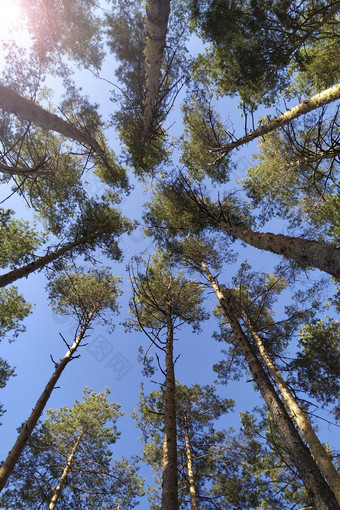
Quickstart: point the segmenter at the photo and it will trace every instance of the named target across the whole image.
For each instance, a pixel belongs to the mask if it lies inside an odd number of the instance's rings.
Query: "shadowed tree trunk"
[[[228,143],[213,150],[213,152],[219,152],[223,151],[221,155],[215,160],[214,164],[225,157],[232,149],[246,144],[255,139],[279,128],[285,125],[295,119],[320,107],[328,104],[340,98],[340,84],[337,84],[329,88],[304,101],[260,127],[252,131],[246,135],[233,142]]]
[[[228,301],[224,296],[220,289],[218,284],[210,272],[203,260],[201,266],[212,286],[220,303],[240,348],[243,354],[255,381],[267,406],[291,460],[296,467],[305,487],[311,502],[316,510],[339,510],[340,508],[333,493],[321,474],[310,453],[300,436],[268,377],[243,331]]]
[[[309,421],[292,394],[285,380],[275,366],[264,345],[261,338],[256,331],[250,319],[244,310],[241,311],[246,324],[255,341],[264,362],[278,386],[284,400],[302,435],[309,447],[322,473],[328,482],[337,499],[340,505],[340,476],[335,468],[329,455],[317,437]]]
[[[88,134],[84,133],[74,126],[54,114],[47,111],[32,101],[21,96],[16,92],[0,84],[0,108],[9,113],[12,113],[16,115],[20,118],[29,121],[33,124],[49,130],[55,131],[68,138],[70,138],[81,143],[90,146],[99,156],[103,152],[100,146],[96,140]]]
[[[144,108],[144,128],[146,139],[150,138],[150,132],[159,90],[161,73],[161,69],[166,41],[167,27],[170,10],[170,0],[147,0],[146,11],[147,15],[146,20],[146,31],[147,29],[145,54],[146,60],[146,96]]]
[[[74,242],[68,243],[60,248],[44,256],[38,258],[34,261],[19,268],[17,268],[2,275],[0,275],[0,288],[8,285],[21,278],[26,277],[33,272],[37,270],[42,268],[51,262],[58,259],[66,253],[70,251],[74,248],[92,240],[96,238],[100,234],[104,232],[102,230],[98,230],[90,234],[83,237]]]
[[[257,248],[275,253],[294,260],[303,267],[314,267],[326,272],[338,279],[340,278],[340,249],[328,244],[316,241],[270,233],[260,233],[244,227],[230,223],[224,220],[217,221],[218,226],[233,236]]]
[[[166,374],[164,404],[164,432],[163,455],[163,475],[162,498],[162,510],[178,510],[178,486],[177,463],[177,442],[176,419],[176,407],[175,394],[176,388],[173,357],[173,328],[171,312],[171,302],[167,306],[167,330],[165,370]]]
[[[54,490],[52,497],[49,504],[49,510],[54,510],[56,506],[57,501],[61,493],[68,474],[74,460],[76,452],[82,440],[84,433],[84,428],[82,427],[72,449],[72,451],[63,470],[62,475],[57,486]]]
[[[96,311],[94,308],[88,315],[79,333],[71,346],[63,358],[57,365],[43,392],[37,402],[30,416],[24,425],[12,449],[3,463],[0,469],[0,492],[4,487],[7,480],[11,474],[34,428],[42,414],[45,407],[55,386],[67,364],[73,359],[73,356],[85,334]]]

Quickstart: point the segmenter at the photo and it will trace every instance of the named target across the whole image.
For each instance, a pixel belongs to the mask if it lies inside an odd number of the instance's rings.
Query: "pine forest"
[[[2,350],[0,360],[0,508],[16,510],[239,510],[340,510],[340,102],[340,0],[230,0],[0,0],[0,335]]]

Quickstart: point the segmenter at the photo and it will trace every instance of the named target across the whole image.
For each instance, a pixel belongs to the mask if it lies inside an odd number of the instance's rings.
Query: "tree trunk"
[[[63,358],[56,367],[43,392],[37,402],[30,416],[21,431],[12,449],[0,468],[0,491],[2,490],[14,468],[16,463],[19,459],[24,448],[37,422],[41,416],[49,398],[56,384],[67,364],[70,362],[84,335],[89,326],[95,312],[95,308],[88,315],[76,339]]]
[[[103,153],[102,149],[96,140],[88,134],[84,133],[68,122],[67,122],[56,115],[44,109],[30,100],[23,97],[11,89],[0,84],[0,108],[6,112],[15,114],[20,118],[28,121],[33,124],[49,130],[55,131],[66,137],[77,141],[83,144],[88,145],[99,155]]]
[[[253,140],[285,125],[293,120],[318,108],[328,104],[340,98],[340,83],[325,90],[302,102],[296,106],[289,109],[284,113],[260,127],[252,131],[246,135],[233,142],[228,143],[213,150],[212,152],[218,152],[223,151],[214,163],[222,159],[233,149],[248,143]]]
[[[146,11],[147,15],[146,20],[146,46],[145,50],[146,64],[146,96],[144,108],[144,129],[146,138],[150,137],[150,129],[151,127],[160,84],[161,70],[164,50],[166,42],[167,27],[170,10],[170,0],[147,0]]]
[[[202,267],[210,282],[223,309],[227,319],[232,329],[239,346],[241,349],[254,379],[268,408],[274,423],[275,424],[290,458],[296,467],[301,478],[304,484],[312,505],[318,510],[339,510],[340,508],[333,493],[325,481],[313,459],[307,447],[302,440],[283,404],[279,398],[275,390],[247,338],[243,332],[237,319],[231,307],[221,291],[216,281],[213,277],[205,263],[201,262]]]
[[[340,249],[328,244],[316,241],[277,234],[269,233],[260,233],[244,227],[230,223],[224,220],[217,222],[218,226],[236,238],[238,238],[250,245],[263,250],[282,255],[286,258],[295,260],[300,265],[304,267],[308,266],[316,268],[328,273],[338,279],[340,278]]]
[[[166,374],[164,402],[164,432],[163,455],[163,472],[162,495],[162,510],[178,510],[178,486],[177,463],[177,442],[176,419],[176,409],[175,392],[176,388],[175,379],[173,357],[173,325],[171,315],[171,304],[169,303],[167,311],[167,329],[166,352],[165,370]]]
[[[103,233],[103,230],[98,230],[88,235],[81,238],[76,241],[68,243],[60,248],[44,256],[38,258],[34,261],[21,267],[8,272],[0,276],[0,288],[8,285],[21,278],[26,277],[31,273],[37,270],[42,268],[65,254],[70,251],[74,248],[92,240],[98,236],[99,234]]]
[[[251,321],[243,309],[242,314],[246,324],[255,341],[261,355],[267,367],[278,386],[288,409],[291,413],[304,439],[309,446],[312,454],[322,473],[328,482],[330,487],[334,493],[339,504],[340,504],[340,476],[335,468],[329,455],[317,437],[309,421],[293,396],[285,380],[275,366],[264,345],[260,337],[255,330]]]
[[[48,509],[50,510],[54,510],[58,499],[61,493],[68,474],[75,457],[76,452],[84,434],[84,428],[82,427],[80,432],[75,442],[70,455],[65,466],[61,477],[57,486],[54,490],[52,497],[50,501]]]
[[[194,472],[193,467],[192,455],[191,448],[191,443],[189,434],[188,421],[185,406],[183,406],[184,418],[185,441],[186,449],[186,454],[188,477],[189,485],[189,489],[191,504],[191,510],[198,510],[196,489]]]

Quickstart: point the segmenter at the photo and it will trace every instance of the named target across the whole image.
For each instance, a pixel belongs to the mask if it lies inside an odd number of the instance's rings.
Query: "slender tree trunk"
[[[323,91],[304,101],[260,127],[252,131],[246,135],[233,142],[228,143],[213,150],[213,152],[218,152],[223,151],[221,155],[216,160],[216,162],[223,158],[233,149],[248,143],[253,140],[270,132],[282,127],[297,118],[318,108],[326,105],[340,98],[340,83],[339,83]]]
[[[193,467],[192,455],[191,448],[191,444],[189,432],[187,415],[185,406],[183,406],[184,418],[185,441],[186,449],[186,454],[188,477],[189,485],[189,489],[191,504],[191,510],[198,510],[197,501],[197,494],[195,482],[195,477]]]
[[[52,497],[50,501],[48,509],[50,510],[54,510],[58,499],[61,493],[68,474],[75,457],[76,452],[80,443],[81,443],[84,433],[84,428],[82,427],[80,432],[75,442],[70,455],[65,466],[61,477],[57,486],[54,490]]]
[[[144,108],[144,129],[147,139],[150,135],[149,131],[151,127],[160,84],[161,70],[164,50],[166,42],[167,27],[170,10],[170,0],[147,0],[146,11],[147,15],[146,20],[146,46],[145,50],[146,64],[146,96]]]
[[[279,388],[283,398],[297,425],[304,439],[309,446],[312,454],[322,473],[328,482],[330,487],[334,493],[339,504],[340,504],[340,476],[335,468],[329,455],[317,437],[309,421],[295,399],[281,373],[277,370],[262,341],[255,329],[250,319],[243,310],[242,312],[245,322],[257,345],[259,352],[272,376],[276,382]]]
[[[164,404],[164,427],[163,460],[162,508],[162,510],[178,510],[178,486],[177,463],[177,442],[176,419],[176,408],[175,393],[176,387],[175,380],[173,356],[173,326],[171,314],[171,304],[169,304],[167,311],[167,329],[166,352],[165,370],[166,374]]]
[[[60,248],[44,256],[37,258],[36,260],[21,267],[8,272],[0,276],[0,288],[8,285],[21,278],[26,277],[33,272],[37,270],[42,268],[51,262],[59,258],[74,248],[92,240],[96,238],[99,234],[103,233],[103,230],[96,230],[96,231],[75,241],[68,243]]]
[[[291,460],[295,465],[308,493],[312,505],[318,510],[339,510],[340,508],[333,493],[321,474],[317,466],[313,460],[307,447],[302,440],[283,404],[279,398],[275,390],[247,338],[243,332],[237,319],[231,307],[228,302],[224,297],[216,281],[213,277],[205,263],[201,262],[202,267],[210,282],[223,309],[227,319],[232,329],[239,346],[241,349],[254,379],[267,406]]]
[[[30,100],[23,97],[11,89],[0,84],[0,108],[9,113],[12,113],[16,115],[20,118],[26,120],[46,129],[58,132],[65,137],[75,140],[83,144],[88,145],[99,155],[101,155],[103,151],[98,143],[93,137],[86,133],[84,133],[68,122],[67,122],[56,115],[44,109]]]
[[[316,241],[277,234],[269,233],[260,233],[244,227],[230,223],[224,220],[218,221],[218,226],[236,238],[238,238],[250,245],[260,249],[272,252],[294,260],[303,267],[310,266],[321,270],[330,274],[339,280],[340,276],[340,249],[328,244]]]
[[[43,392],[37,402],[30,416],[21,431],[12,449],[0,468],[0,491],[2,490],[20,457],[23,450],[37,422],[41,416],[52,392],[57,382],[66,366],[71,360],[74,354],[85,334],[86,330],[87,330],[95,312],[95,309],[89,313],[76,339],[63,358],[57,365]]]

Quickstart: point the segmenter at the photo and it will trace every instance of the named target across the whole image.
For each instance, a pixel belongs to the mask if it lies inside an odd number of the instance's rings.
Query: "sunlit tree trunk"
[[[34,261],[27,264],[19,268],[12,270],[7,273],[0,275],[0,288],[8,285],[21,278],[26,277],[33,272],[40,269],[44,267],[48,264],[59,258],[76,247],[81,245],[94,239],[104,231],[98,230],[73,242],[68,243],[60,248],[44,256],[38,258]]]
[[[203,260],[201,265],[214,290],[241,350],[252,374],[254,380],[260,391],[262,396],[266,403],[274,423],[281,437],[290,458],[296,467],[301,478],[304,484],[312,505],[318,510],[339,510],[339,506],[333,493],[321,474],[310,453],[300,436],[268,377],[243,331],[228,301],[224,296],[220,289],[218,284],[210,272]]]
[[[329,455],[319,440],[305,414],[298,404],[281,374],[277,369],[267,351],[263,343],[261,338],[256,331],[250,319],[244,310],[242,312],[245,322],[255,341],[261,355],[267,367],[279,388],[286,405],[294,419],[303,437],[310,448],[312,454],[322,473],[328,482],[337,499],[340,505],[340,476],[335,468]]]
[[[73,356],[85,334],[96,310],[94,308],[88,315],[79,333],[63,358],[57,365],[43,392],[37,402],[30,416],[24,425],[12,449],[3,463],[0,469],[0,492],[5,485],[7,480],[12,472],[35,426],[42,414],[44,409],[55,386],[67,364],[71,361]]]
[[[228,143],[213,150],[222,153],[217,159],[216,162],[223,158],[233,149],[248,143],[253,140],[268,133],[284,126],[293,120],[318,108],[326,105],[340,98],[340,84],[337,84],[329,88],[304,101],[288,110],[274,119],[268,122],[244,136],[233,142]]]
[[[98,143],[93,137],[86,133],[84,133],[68,122],[67,122],[56,115],[44,109],[30,100],[23,97],[11,89],[0,84],[0,108],[6,112],[15,114],[20,118],[28,121],[33,124],[49,130],[55,131],[68,138],[70,138],[83,144],[88,145],[98,154],[102,154],[102,150]]]
[[[164,433],[163,456],[163,473],[162,496],[162,510],[178,510],[178,486],[177,463],[177,443],[176,420],[176,408],[175,393],[176,387],[175,380],[173,356],[173,326],[171,314],[171,303],[169,303],[167,310],[167,328],[166,351],[165,371],[166,375],[164,402]]]
[[[275,253],[294,260],[303,267],[314,267],[330,274],[336,278],[340,279],[340,249],[328,244],[316,241],[277,234],[269,233],[260,233],[244,227],[230,223],[224,220],[218,221],[218,226],[231,235],[257,248]]]
[[[146,9],[147,16],[146,19],[146,46],[145,50],[146,64],[146,96],[144,108],[144,129],[147,138],[150,134],[150,130],[157,100],[160,83],[161,71],[164,50],[166,42],[167,27],[170,10],[170,0],[147,0]]]
[[[198,510],[197,501],[197,497],[195,481],[195,477],[194,473],[192,456],[190,436],[189,433],[188,421],[185,406],[183,406],[184,425],[185,437],[186,455],[187,467],[188,475],[189,489],[191,504],[191,510]]]
[[[58,499],[59,499],[61,493],[66,480],[66,478],[69,472],[74,460],[76,452],[82,440],[84,433],[84,429],[82,428],[73,446],[71,453],[63,470],[61,477],[57,486],[54,490],[52,497],[49,504],[49,510],[54,510]]]

